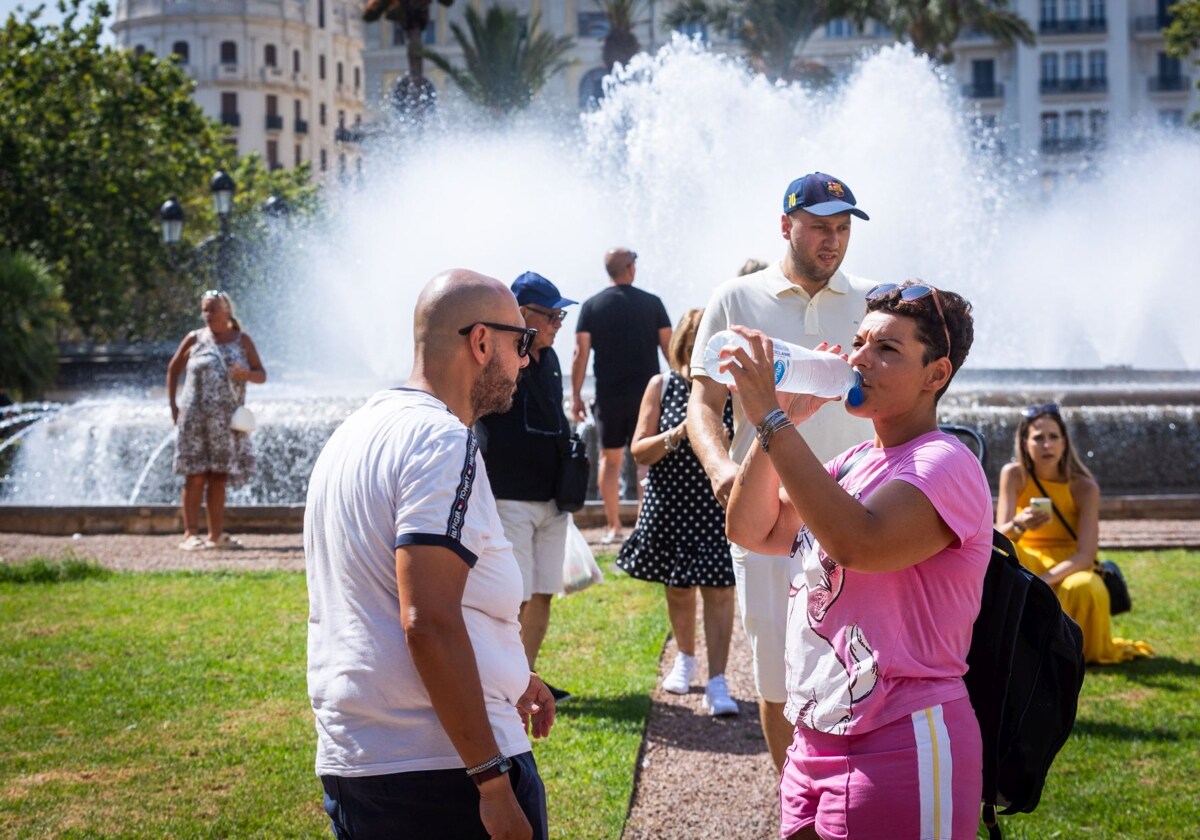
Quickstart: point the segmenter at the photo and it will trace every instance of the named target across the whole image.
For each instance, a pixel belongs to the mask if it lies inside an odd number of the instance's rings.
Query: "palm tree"
[[[61,286],[54,277],[50,265],[26,253],[0,250],[0,394],[8,393],[19,399],[32,399],[54,384],[57,368],[58,349],[55,341],[58,328],[67,324],[68,308],[63,299]]]
[[[432,50],[424,50],[423,55],[445,72],[470,100],[498,114],[507,114],[528,106],[550,77],[569,65],[566,55],[574,45],[570,36],[556,36],[539,31],[539,16],[535,15],[527,22],[513,9],[492,5],[483,19],[470,6],[466,10],[467,33],[457,24],[451,24],[452,34],[462,51],[465,67],[456,67],[444,56]]]
[[[605,69],[610,71],[614,64],[626,64],[642,49],[634,30],[636,24],[635,18],[640,9],[640,0],[593,0],[605,14],[608,22],[608,32],[604,41],[602,56]]]
[[[677,29],[690,24],[704,24],[737,37],[741,40],[753,66],[772,80],[792,80],[803,74],[807,65],[798,65],[795,60],[796,53],[818,27],[833,19],[851,14],[853,2],[866,2],[866,0],[714,0],[683,0],[665,16],[664,23]]]
[[[951,46],[965,28],[989,36],[1005,47],[1014,47],[1018,41],[1029,46],[1035,42],[1034,31],[1027,21],[1008,7],[1008,0],[850,0],[854,8],[850,15],[860,24],[869,17],[882,22],[901,40],[907,39],[917,51],[940,63],[951,63],[955,57]]]

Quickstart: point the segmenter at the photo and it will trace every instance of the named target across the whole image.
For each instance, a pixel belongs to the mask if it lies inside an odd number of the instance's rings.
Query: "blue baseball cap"
[[[519,305],[532,304],[550,309],[558,309],[578,302],[563,297],[556,286],[547,279],[533,271],[526,271],[512,283],[511,290],[515,296]]]
[[[827,216],[848,212],[865,220],[869,220],[869,216],[863,211],[857,208],[853,193],[845,183],[825,173],[815,172],[794,180],[788,187],[783,200],[783,213],[789,214],[797,210],[804,210],[817,216]]]

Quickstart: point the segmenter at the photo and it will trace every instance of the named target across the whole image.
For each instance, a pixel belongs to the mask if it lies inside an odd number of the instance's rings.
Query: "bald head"
[[[459,340],[458,331],[464,327],[484,320],[523,326],[523,320],[514,296],[504,284],[493,278],[465,269],[451,269],[435,276],[423,288],[417,300],[414,316],[414,340],[417,353],[421,354]]]
[[[624,280],[626,275],[636,262],[637,256],[635,252],[625,247],[615,247],[607,251],[605,255],[605,269],[611,280],[618,281]],[[632,282],[631,275],[626,282]]]

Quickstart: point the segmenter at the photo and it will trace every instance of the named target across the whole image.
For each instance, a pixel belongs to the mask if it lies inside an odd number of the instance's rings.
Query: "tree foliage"
[[[540,16],[535,14],[527,23],[515,9],[494,5],[489,7],[482,19],[472,7],[466,7],[466,32],[457,23],[451,25],[452,34],[462,51],[465,67],[458,68],[437,51],[425,50],[425,56],[436,66],[445,72],[470,100],[496,114],[508,114],[527,107],[552,75],[569,66],[566,56],[573,44],[572,38],[539,31]]]
[[[987,35],[1003,46],[1011,48],[1019,43],[1030,45],[1036,40],[1034,30],[1020,14],[1008,7],[1008,0],[849,0],[851,11],[849,15],[860,28],[867,19],[879,20],[892,31],[899,40],[908,40],[915,50],[940,63],[951,63],[954,59],[953,44],[964,30],[972,30]]]
[[[1171,23],[1164,31],[1166,39],[1167,53],[1174,57],[1185,61],[1193,53],[1193,63],[1200,66],[1200,0],[1186,0],[1172,6],[1168,10],[1172,17]],[[1200,129],[1200,111],[1190,115],[1189,122],[1194,127]],[[1196,84],[1200,88],[1200,79]]]
[[[207,209],[209,176],[219,166],[241,175],[238,208],[266,198],[265,190],[294,191],[307,181],[307,172],[266,173],[259,162],[238,161],[223,126],[207,118],[192,98],[193,81],[169,60],[99,44],[109,6],[99,1],[85,14],[81,0],[62,0],[63,21],[57,25],[40,25],[40,8],[21,17],[9,15],[0,33],[0,248],[24,251],[45,261],[61,280],[73,321],[69,337],[102,341],[170,338],[183,307],[193,316],[195,278],[178,275],[160,237],[158,208],[168,195],[177,194],[189,212],[187,242],[199,240],[212,211]],[[303,204],[305,195],[289,195],[294,204]]]
[[[611,70],[614,64],[627,64],[642,48],[635,33],[636,17],[641,7],[639,0],[593,0],[605,14],[608,24],[608,32],[605,37],[602,52],[602,60],[606,70]]]
[[[57,365],[56,329],[68,319],[68,310],[62,296],[62,289],[46,263],[27,254],[0,250],[0,391],[11,394],[19,399],[34,399],[54,383]]]

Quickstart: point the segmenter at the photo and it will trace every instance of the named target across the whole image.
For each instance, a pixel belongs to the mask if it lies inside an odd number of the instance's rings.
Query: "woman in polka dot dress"
[[[704,707],[713,715],[738,714],[738,705],[730,698],[724,675],[732,631],[735,602],[734,578],[729,543],[725,536],[725,513],[713,494],[705,471],[689,444],[685,420],[691,381],[689,366],[702,309],[688,310],[674,331],[668,351],[672,371],[652,377],[643,396],[631,450],[637,463],[651,465],[637,525],[622,547],[616,565],[635,578],[664,584],[669,616],[678,651],[671,672],[663,681],[663,689],[678,694],[688,693],[695,666],[697,589],[704,604],[704,628],[709,671]],[[727,401],[723,420],[732,435],[733,405]]]

